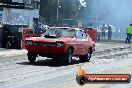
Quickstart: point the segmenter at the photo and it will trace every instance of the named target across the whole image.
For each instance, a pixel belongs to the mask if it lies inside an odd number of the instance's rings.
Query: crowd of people
[[[120,40],[122,37],[124,40],[126,34],[126,40],[125,41],[126,43],[130,43],[131,38],[132,34],[132,24],[131,24],[127,27],[127,31],[126,32],[122,31],[120,30],[122,29],[118,30],[118,34],[117,31],[117,30],[116,28],[114,33],[112,27],[112,26],[108,24],[103,24],[102,26],[97,28],[97,40],[99,43],[100,39],[104,39],[113,40],[111,39],[115,37],[118,38]],[[40,31],[38,36],[42,36],[44,32]],[[124,28],[123,30],[125,30]]]
[[[102,34],[102,38],[105,38],[106,36],[106,31],[108,31],[108,35],[107,33],[108,37],[108,40],[111,40],[112,34],[112,29],[110,25],[103,24],[102,29],[101,27]]]
[[[107,35],[107,39],[110,40],[112,39],[112,36],[116,35],[116,38],[118,38],[118,40],[120,40],[120,37],[119,36],[122,36],[123,33],[123,37],[122,38],[126,38],[126,40],[125,41],[126,43],[130,43],[131,40],[131,37],[132,37],[132,24],[129,25],[127,28],[127,29],[122,29],[127,31],[121,31],[121,30],[119,30],[119,33],[117,33],[117,29],[115,30],[115,33],[113,33],[111,25],[108,25],[108,24],[104,24],[100,27],[100,29],[97,29],[97,41],[100,41],[100,36],[102,39],[106,39],[106,35]],[[98,30],[100,30],[99,32]],[[116,34],[115,34],[116,33]],[[117,37],[118,36],[118,37]]]
[[[108,41],[109,40],[113,39],[112,38],[112,30],[111,26],[107,24],[103,24],[100,28],[97,28],[97,41],[99,42],[100,41],[100,37],[103,39],[107,38],[106,37],[106,32],[107,34]]]

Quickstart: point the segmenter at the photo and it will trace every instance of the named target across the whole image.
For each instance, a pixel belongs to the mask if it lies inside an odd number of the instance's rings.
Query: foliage
[[[69,18],[67,19],[71,18],[74,19],[76,15],[77,14],[81,11],[80,10],[81,5],[80,0],[59,0],[59,6],[58,4],[58,0],[40,0],[41,3],[40,8],[40,14],[46,21],[47,22],[49,23],[47,24],[55,24],[57,20],[57,9],[58,7],[59,18],[59,22],[61,19],[65,19]]]

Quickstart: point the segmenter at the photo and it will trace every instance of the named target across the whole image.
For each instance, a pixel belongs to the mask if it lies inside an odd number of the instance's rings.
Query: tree
[[[59,0],[60,1],[59,6],[60,6],[59,11],[59,17],[60,21],[61,19],[74,18],[75,17],[78,12],[79,14],[80,7],[81,5],[79,0]],[[58,0],[39,0],[41,1],[40,10],[40,14],[44,19],[45,17],[46,23],[47,21],[49,25],[49,22],[51,24],[55,24],[56,23],[57,15],[57,11],[58,3],[57,2]]]
[[[61,0],[60,4],[61,6],[60,14],[62,15],[62,18],[72,18],[79,12],[80,6],[80,1],[76,0]]]

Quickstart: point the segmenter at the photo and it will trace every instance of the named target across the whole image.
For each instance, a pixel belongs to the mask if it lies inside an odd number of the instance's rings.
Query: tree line
[[[81,9],[82,11],[82,6],[80,2],[80,0],[46,0],[40,0],[40,16],[44,18],[44,19],[47,23],[48,24],[55,24],[57,21],[57,7],[58,9],[58,18],[60,22],[61,20],[62,19],[75,19],[79,17],[80,17]],[[59,5],[58,2],[58,1],[59,1]]]

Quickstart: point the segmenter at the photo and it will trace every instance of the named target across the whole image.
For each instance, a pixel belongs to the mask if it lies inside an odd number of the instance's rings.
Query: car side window
[[[76,37],[79,39],[83,39],[83,33],[81,31],[77,31],[76,33]]]
[[[87,37],[86,33],[83,32],[83,39],[87,39]]]

